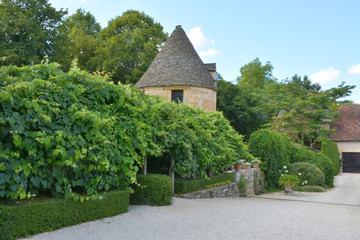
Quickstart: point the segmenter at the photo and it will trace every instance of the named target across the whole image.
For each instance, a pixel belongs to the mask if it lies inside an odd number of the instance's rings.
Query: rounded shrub
[[[249,150],[252,155],[260,158],[263,163],[261,166],[264,171],[265,179],[266,183],[268,187],[279,187],[278,183],[279,181],[279,171],[283,166],[287,166],[289,163],[290,155],[292,146],[287,136],[273,131],[267,130],[258,130],[251,135],[249,141]]]
[[[307,162],[312,164],[316,166],[324,173],[325,177],[325,185],[329,187],[333,187],[333,179],[334,181],[333,172],[333,166],[330,159],[324,155],[320,153],[316,153],[310,149],[309,148],[297,147],[293,147],[293,150],[291,154],[291,163],[300,162]]]
[[[146,205],[157,206],[170,205],[172,197],[172,181],[170,177],[166,175],[158,174],[149,174],[145,175],[137,175],[137,181],[138,185],[133,186],[134,193],[130,196],[130,203],[136,205]]]
[[[300,181],[300,184],[306,182],[307,185],[315,185],[324,186],[325,184],[325,176],[321,170],[316,166],[314,164],[303,162],[299,162],[291,164],[290,169],[290,173],[294,175],[297,175]]]

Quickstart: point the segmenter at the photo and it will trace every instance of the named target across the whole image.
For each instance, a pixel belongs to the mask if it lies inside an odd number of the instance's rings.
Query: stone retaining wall
[[[189,199],[204,198],[217,198],[232,197],[236,197],[240,196],[240,192],[237,183],[243,175],[248,182],[247,196],[255,196],[255,191],[254,187],[257,188],[259,184],[263,182],[263,174],[261,170],[252,168],[248,170],[240,170],[239,172],[235,172],[235,182],[229,184],[201,190],[189,193],[183,194],[178,194],[177,196]]]

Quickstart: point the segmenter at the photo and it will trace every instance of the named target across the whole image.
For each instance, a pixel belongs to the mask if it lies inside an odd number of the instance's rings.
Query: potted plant
[[[243,163],[241,160],[236,160],[235,164],[234,165],[235,171],[238,171],[236,172],[240,171],[241,168]]]
[[[279,183],[280,185],[284,186],[285,190],[285,193],[287,193],[291,192],[292,187],[299,183],[299,180],[297,176],[290,174],[283,174],[280,176]]]
[[[251,162],[254,167],[254,168],[258,168],[260,163],[262,162],[257,158],[255,158],[255,159],[251,161]]]
[[[249,170],[251,167],[251,163],[248,162],[244,164],[245,168],[245,170]]]

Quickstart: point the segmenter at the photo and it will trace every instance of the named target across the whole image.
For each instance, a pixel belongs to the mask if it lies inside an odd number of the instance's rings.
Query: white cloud
[[[203,51],[199,52],[199,56],[202,57],[210,57],[216,54],[218,54],[221,52],[215,49],[210,49],[206,51]]]
[[[340,71],[332,67],[330,67],[315,73],[311,74],[311,78],[312,82],[318,83],[321,85],[337,80],[340,74]]]
[[[358,65],[354,65],[349,68],[348,71],[349,74],[360,74],[360,64],[356,64]]]
[[[360,104],[360,98],[354,101],[356,104]]]
[[[189,33],[187,34],[190,40],[194,46],[196,48],[208,46],[214,46],[215,43],[214,40],[205,37],[201,30],[201,29],[200,25],[199,27],[195,27],[191,29]]]

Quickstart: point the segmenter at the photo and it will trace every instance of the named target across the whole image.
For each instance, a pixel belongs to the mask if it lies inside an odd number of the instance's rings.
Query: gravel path
[[[336,178],[336,189],[323,193],[313,193],[309,194],[297,193],[293,195],[287,195],[283,193],[265,194],[255,198],[204,199],[193,200],[174,198],[171,206],[160,207],[140,206],[129,206],[129,212],[114,217],[81,224],[76,226],[64,228],[53,232],[40,234],[29,239],[36,240],[92,240],[99,239],[103,240],[164,239],[209,239],[274,239],[278,240],[287,239],[344,239],[348,240],[359,239],[360,233],[360,194],[353,189],[348,191],[344,184],[349,179],[357,185],[356,189],[360,192],[360,174],[342,174]],[[349,195],[342,195],[345,191]]]

